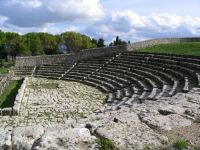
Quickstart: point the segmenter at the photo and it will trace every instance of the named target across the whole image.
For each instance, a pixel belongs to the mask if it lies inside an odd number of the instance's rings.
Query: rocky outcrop
[[[42,126],[38,125],[36,126],[19,127],[18,127],[14,129],[12,135],[13,133],[12,140],[12,148],[15,150],[23,150],[21,149],[27,150],[31,149],[32,146],[35,140],[37,140],[44,132],[44,128]]]
[[[87,118],[71,119],[66,119],[64,124],[49,123],[43,126],[39,125],[33,126],[17,127],[12,130],[2,127],[0,129],[0,149],[15,149],[13,150],[22,149],[44,150],[47,149],[67,149],[71,150],[78,149],[82,150],[95,149],[100,149],[100,146],[96,142],[97,138],[109,139],[115,146],[121,150],[142,150],[146,147],[154,149],[158,147],[161,147],[170,141],[167,136],[165,136],[164,132],[168,132],[186,128],[189,130],[195,121],[200,115],[200,109],[199,105],[200,101],[199,97],[200,91],[199,89],[194,89],[185,94],[179,93],[172,97],[162,98],[156,101],[146,101],[141,104],[137,103],[133,103],[131,107],[120,106],[118,110],[103,111],[103,108],[87,116]],[[195,130],[197,136],[199,130]]]
[[[56,126],[48,127],[43,135],[36,141],[35,142],[32,148],[34,150],[45,150],[52,149],[67,150],[65,149],[72,150],[93,150],[97,148],[97,145],[95,141],[96,138],[95,137],[91,135],[89,130],[85,128],[69,128],[68,126],[64,125],[60,125]]]
[[[152,147],[158,147],[162,145],[162,144],[167,138],[155,132],[145,124],[140,121],[137,115],[133,112],[116,112],[112,114],[110,114],[108,118],[103,118],[102,120],[102,124],[99,124],[95,131],[98,136],[106,138],[112,140],[116,146],[117,147],[121,150],[122,150],[142,149],[146,146]],[[107,123],[105,123],[106,121],[107,119]]]
[[[157,113],[147,112],[149,113],[143,113],[139,114],[140,117],[142,122],[144,122],[150,127],[157,130],[161,129],[162,130],[173,130],[171,129],[182,127],[189,126],[193,123],[191,121],[177,114],[161,115]]]
[[[5,150],[11,150],[11,131],[8,130],[10,129],[4,128],[0,128],[0,149]]]
[[[52,149],[67,150],[65,149],[72,150],[92,150],[99,149],[99,147],[96,142],[96,137],[92,135],[91,134],[89,130],[89,129],[82,127],[76,128],[72,128],[71,123],[71,122],[66,123],[68,124],[62,125],[56,125],[50,126],[45,128],[39,125],[36,126],[20,127],[15,128],[12,133],[6,129],[0,128],[0,149],[5,150],[12,150],[10,149],[17,150],[45,150]],[[11,139],[11,134],[12,136],[12,142]]]

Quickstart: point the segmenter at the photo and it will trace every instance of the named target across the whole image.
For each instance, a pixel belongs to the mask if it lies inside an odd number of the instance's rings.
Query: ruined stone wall
[[[45,56],[41,56],[21,57],[17,57],[16,60],[16,66],[20,67],[21,66],[34,66],[44,64],[64,63],[72,63],[81,60],[86,59],[97,56],[102,56],[110,54],[115,52],[130,51],[134,51],[134,50],[147,47],[162,44],[172,43],[189,42],[200,42],[200,37],[194,37],[192,38],[165,38],[155,39],[138,42],[131,44],[120,46],[110,47],[98,48],[85,50],[82,52],[75,54],[68,54]]]
[[[97,56],[102,56],[110,54],[114,52],[118,52],[125,51],[126,49],[126,45],[122,45],[124,46],[110,47],[99,48],[89,49],[87,51],[87,49],[82,52],[74,54],[68,54],[50,55],[39,56],[23,57],[17,57],[16,60],[16,66],[20,67],[21,66],[34,66],[44,64],[64,63],[71,63],[76,62],[80,60],[86,59]]]
[[[25,91],[26,85],[29,79],[27,76],[23,81],[22,85],[21,86],[18,90],[18,93],[16,97],[15,98],[14,106],[13,106],[11,110],[13,111],[12,114],[14,115],[18,115],[20,110],[22,99]]]
[[[14,73],[10,71],[9,73],[0,77],[0,95],[3,93],[9,84],[14,75]],[[0,116],[8,115],[12,115],[12,108],[10,107],[6,107],[8,108],[0,108]]]
[[[14,75],[13,72],[9,72],[9,73],[5,75],[1,75],[0,78],[0,96],[2,94],[8,85],[11,79]]]

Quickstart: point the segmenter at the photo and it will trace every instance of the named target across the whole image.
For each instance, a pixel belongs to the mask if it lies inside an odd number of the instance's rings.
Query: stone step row
[[[173,60],[177,60],[185,62],[189,62],[193,63],[200,64],[200,57],[198,56],[184,55],[168,54],[156,53],[152,53],[144,52],[146,53],[141,52],[137,53],[139,52],[125,52],[123,53],[122,54],[122,55],[131,56],[138,56],[145,57],[160,58],[167,58]]]
[[[53,64],[49,65],[51,64],[47,65],[49,64],[45,64],[40,66],[37,68],[37,70],[34,75],[35,77],[50,78],[52,77],[54,79],[59,79],[63,77],[73,66],[74,68],[74,64]]]
[[[197,76],[195,74],[194,70],[193,70],[176,65],[168,65],[166,62],[164,63],[149,61],[148,62],[142,61],[141,63],[141,59],[139,59],[135,58],[134,61],[135,62],[131,62],[127,60],[125,61],[128,62],[130,62],[130,64],[132,63],[132,65],[138,65],[142,66],[142,67],[146,65],[146,66],[150,64],[151,65],[155,66],[154,68],[158,66],[159,67],[158,71],[159,70],[169,71],[169,69],[171,74],[173,71],[174,77],[176,77],[178,79],[185,79],[186,76],[189,81],[188,83],[187,81],[184,83],[188,84],[187,83],[190,85],[184,86],[189,88],[185,90],[189,91],[192,88],[197,86],[198,82],[199,82]],[[121,61],[124,62],[124,60]],[[162,70],[160,69],[161,67],[162,69]],[[145,70],[145,67],[144,68]]]
[[[31,76],[33,74],[34,70],[35,67],[16,67],[14,72],[16,76]]]
[[[109,56],[97,57],[92,58],[77,62],[75,66],[66,72],[64,64],[47,65],[43,65],[36,75],[50,77],[55,77],[60,78],[64,80],[69,80],[83,83],[97,88],[108,95],[107,102],[119,105],[130,104],[137,100],[141,101],[146,100],[154,100],[158,99],[163,96],[167,97],[175,95],[178,92],[189,92],[192,88],[200,86],[200,57],[195,57],[176,55],[169,55],[148,53],[126,52],[115,54]]]

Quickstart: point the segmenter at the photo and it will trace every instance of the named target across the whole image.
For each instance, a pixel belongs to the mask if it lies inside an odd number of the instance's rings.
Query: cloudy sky
[[[169,0],[165,1],[161,0],[0,0],[0,30],[7,31],[17,32],[21,34],[24,34],[28,32],[48,32],[54,34],[58,34],[67,31],[77,31],[95,38],[103,37],[108,42],[113,40],[118,34],[123,40],[137,41],[147,39],[162,37],[177,37],[200,36],[200,0]]]

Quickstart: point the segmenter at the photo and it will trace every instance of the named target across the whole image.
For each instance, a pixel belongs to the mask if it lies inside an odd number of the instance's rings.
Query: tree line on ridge
[[[53,34],[38,32],[40,33],[28,33],[24,35],[21,35],[17,33],[11,32],[4,32],[0,30],[0,59],[4,59],[8,56],[14,57],[19,56],[31,56],[44,55],[48,55],[64,53],[76,53],[81,51],[82,50],[92,48],[102,47],[106,46],[105,44],[105,40],[102,38],[97,39],[93,39],[86,35],[75,32],[66,32],[59,35],[51,35]],[[117,36],[115,40],[109,44],[109,46],[113,46],[125,44],[128,42],[122,40]]]

